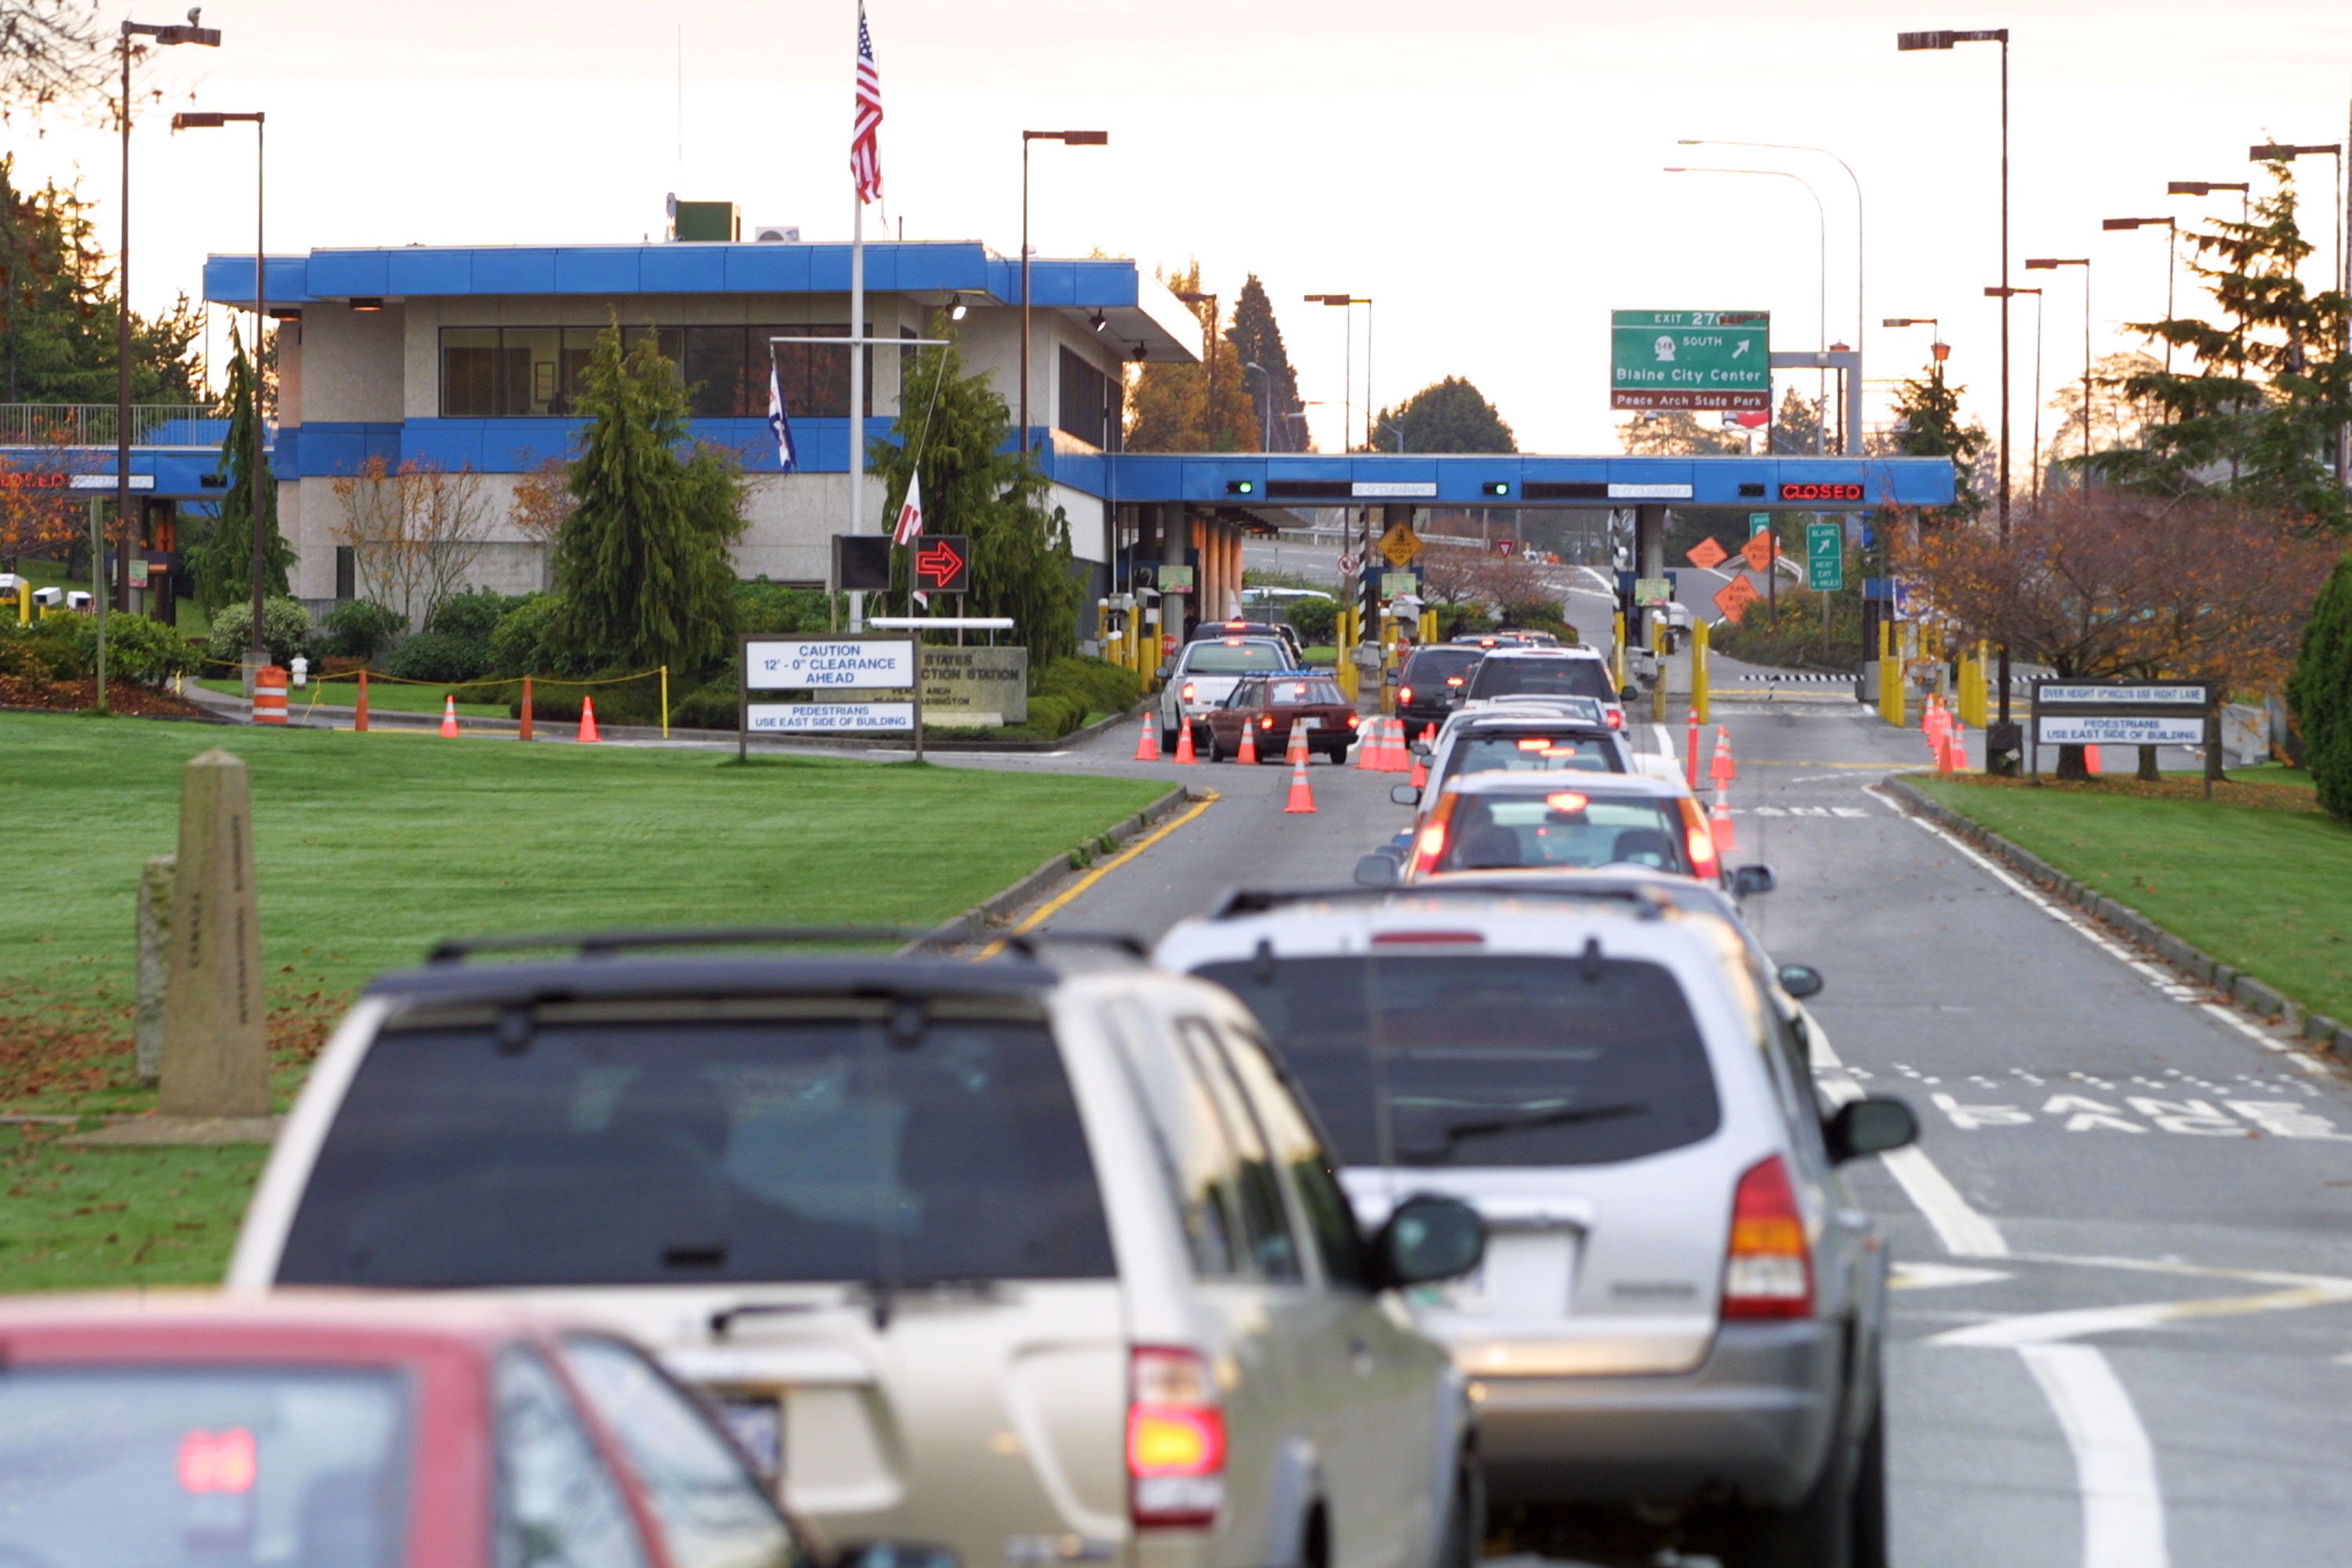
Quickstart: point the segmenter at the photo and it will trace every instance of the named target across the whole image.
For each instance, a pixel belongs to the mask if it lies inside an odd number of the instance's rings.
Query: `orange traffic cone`
[[[455,711],[454,694],[446,694],[445,699],[445,711],[441,721],[439,732],[443,737],[455,738],[460,734],[458,721]]]
[[[1244,721],[1242,727],[1237,761],[1243,764],[1255,765],[1259,760],[1255,740],[1256,725]]]
[[[1948,730],[1945,744],[1950,759],[1952,773],[1963,773],[1969,771],[1969,763],[1966,746],[1966,727],[1964,722],[1955,718]]]
[[[1294,720],[1286,746],[1283,761],[1287,764],[1310,760],[1310,752],[1302,722]]]
[[[1937,772],[1940,775],[1950,775],[1956,771],[1954,756],[1956,742],[1948,731],[1930,733],[1928,740]]]
[[[1689,714],[1687,745],[1687,786],[1694,791],[1697,789],[1699,782],[1700,721],[1695,708]]]
[[[1173,761],[1180,764],[1192,765],[1197,763],[1191,722],[1186,719],[1180,721],[1177,747]]]
[[[593,707],[593,699],[583,695],[582,715],[577,738],[580,743],[594,743],[601,740]]]
[[[1736,848],[1736,830],[1727,804],[1727,786],[1718,780],[1710,814],[1709,826],[1720,864],[1721,858],[1729,855]]]
[[[1137,750],[1132,760],[1139,762],[1156,762],[1161,759],[1156,731],[1157,727],[1156,715],[1148,713],[1144,716],[1142,731]]]
[[[1410,786],[1417,790],[1426,788],[1428,775],[1425,761],[1421,752],[1415,752],[1412,756],[1409,781]]]
[[[1408,771],[1409,763],[1403,741],[1402,720],[1392,717],[1386,721],[1381,772],[1400,773]]]
[[[1292,775],[1285,810],[1285,814],[1313,814],[1317,810],[1308,779],[1307,763],[1302,754],[1292,765]]]
[[[1711,768],[1711,775],[1718,780],[1735,780],[1738,777],[1727,727],[1717,726],[1715,756]]]
[[[1358,771],[1377,771],[1379,757],[1379,740],[1381,721],[1378,716],[1372,716],[1359,726],[1356,760],[1353,765]]]
[[[2087,773],[2093,777],[2102,776],[2103,769],[2099,747],[2094,744],[2084,746],[2084,765]]]

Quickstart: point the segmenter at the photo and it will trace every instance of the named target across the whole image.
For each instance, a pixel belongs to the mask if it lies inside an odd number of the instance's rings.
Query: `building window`
[[[335,584],[334,597],[340,602],[348,602],[356,598],[356,548],[350,546],[336,546],[334,553]]]
[[[627,326],[621,330],[625,352],[650,332],[688,391],[689,416],[696,418],[761,417],[766,414],[771,348],[788,405],[795,417],[845,417],[848,408],[849,350],[810,343],[770,343],[773,336],[848,337],[845,323],[761,326]],[[442,332],[441,416],[454,418],[570,417],[575,415],[578,392],[600,331],[593,327],[445,328]],[[874,412],[871,348],[866,353],[866,415]]]
[[[1060,379],[1057,426],[1062,430],[1102,450],[1118,450],[1123,422],[1123,382],[1116,380],[1066,346],[1059,351]]]

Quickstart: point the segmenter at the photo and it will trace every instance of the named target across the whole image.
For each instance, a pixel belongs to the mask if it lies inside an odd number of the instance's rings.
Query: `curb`
[[[2246,975],[2155,924],[2136,910],[2072,878],[1966,816],[1938,803],[1901,778],[1889,777],[1883,785],[1911,812],[1969,841],[2061,901],[2085,913],[2183,975],[2221,994],[2226,1000],[2289,1031],[2318,1051],[2352,1061],[2352,1027],[2328,1016],[2313,1013],[2269,985]]]
[[[1061,882],[1079,875],[1085,868],[1072,864],[1069,851],[1045,860],[1033,872],[928,932],[915,946],[971,939],[987,930],[992,923],[1002,921],[1015,910],[1040,898]],[[1212,795],[1211,792],[1180,784],[1101,835],[1122,846],[1134,840],[1181,808]]]

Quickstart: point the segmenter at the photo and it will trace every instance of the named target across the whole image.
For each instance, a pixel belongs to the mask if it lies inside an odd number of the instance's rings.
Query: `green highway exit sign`
[[[1770,413],[1769,319],[1766,311],[1674,311],[1621,310],[1612,312],[1612,407],[1625,410],[1682,410]]]
[[[1807,585],[1824,593],[1841,591],[1843,586],[1843,526],[1837,522],[1814,522],[1806,527]]]

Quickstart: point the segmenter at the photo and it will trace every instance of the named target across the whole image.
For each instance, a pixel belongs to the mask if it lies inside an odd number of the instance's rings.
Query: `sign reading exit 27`
[[[1765,311],[1668,311],[1613,310],[1612,405],[1615,409],[1770,412],[1769,317]]]

